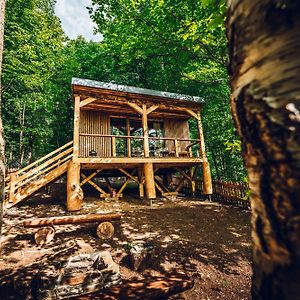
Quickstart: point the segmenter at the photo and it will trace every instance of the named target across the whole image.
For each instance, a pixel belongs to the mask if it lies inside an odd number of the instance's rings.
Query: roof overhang
[[[169,114],[174,116],[178,115],[179,116],[188,118],[189,116],[186,112],[182,111],[182,108],[186,108],[195,110],[199,110],[205,103],[203,98],[181,94],[147,89],[111,83],[107,83],[86,79],[76,78],[72,78],[72,89],[74,97],[78,95],[83,99],[88,98],[95,98],[95,100],[83,108],[95,110],[99,109],[107,111],[113,111],[116,109],[120,111],[124,110],[124,114],[132,112],[132,109],[126,104],[130,102],[138,104],[159,105],[160,116],[163,117]]]

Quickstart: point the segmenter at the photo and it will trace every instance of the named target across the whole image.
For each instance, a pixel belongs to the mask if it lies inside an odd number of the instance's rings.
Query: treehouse
[[[73,141],[23,169],[11,174],[7,179],[6,189],[7,201],[11,206],[21,201],[43,186],[53,181],[60,176],[67,172],[67,210],[80,210],[83,197],[82,187],[88,183],[99,192],[101,198],[122,198],[124,191],[130,182],[134,182],[140,198],[155,199],[158,195],[161,197],[176,196],[182,187],[185,181],[189,181],[194,192],[195,190],[195,178],[198,168],[202,167],[203,185],[203,194],[212,194],[211,180],[209,164],[206,157],[203,132],[201,122],[201,112],[204,102],[201,98],[178,94],[94,81],[85,79],[73,78],[72,83],[72,89],[74,101],[74,134]],[[196,139],[190,139],[189,121],[192,117],[196,120],[198,135]],[[116,177],[121,182],[118,186],[114,185]],[[177,181],[176,186],[174,180],[175,174]]]

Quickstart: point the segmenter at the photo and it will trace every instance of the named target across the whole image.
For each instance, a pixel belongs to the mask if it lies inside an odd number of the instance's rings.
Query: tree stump
[[[100,223],[97,228],[97,236],[101,239],[110,239],[114,234],[114,226],[109,222],[102,222],[104,223]]]
[[[36,244],[40,245],[44,245],[50,243],[53,239],[55,235],[55,231],[54,227],[48,226],[47,227],[43,227],[38,230],[35,234],[34,236]]]

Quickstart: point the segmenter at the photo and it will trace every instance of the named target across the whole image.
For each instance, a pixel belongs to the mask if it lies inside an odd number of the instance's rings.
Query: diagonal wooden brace
[[[82,181],[81,180],[80,186],[81,186],[88,182],[89,181],[94,177],[100,172],[103,170],[101,169],[99,169],[97,170],[87,177]]]

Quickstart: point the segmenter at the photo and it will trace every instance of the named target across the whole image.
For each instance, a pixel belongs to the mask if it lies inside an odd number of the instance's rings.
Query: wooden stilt
[[[146,197],[149,199],[155,199],[156,197],[155,184],[154,177],[153,164],[151,163],[145,163],[144,166],[145,183],[146,191]]]
[[[190,171],[191,185],[192,195],[194,195],[196,191],[196,183],[194,179],[194,176],[195,170],[192,166],[190,169]]]
[[[208,195],[212,194],[213,192],[212,187],[212,183],[210,169],[209,163],[210,162],[206,161],[202,163],[203,182],[203,194]]]
[[[208,195],[213,193],[212,188],[212,181],[211,177],[210,166],[206,156],[205,149],[204,137],[201,119],[201,117],[200,110],[197,114],[198,134],[199,134],[200,144],[200,150],[201,156],[203,160],[202,166],[203,180],[203,194]]]
[[[144,197],[144,191],[143,176],[143,171],[140,167],[138,170],[139,186],[139,193],[140,199],[143,199]]]
[[[70,211],[76,211],[81,209],[83,198],[83,192],[80,186],[80,164],[70,161],[68,166],[67,175],[67,210]]]

